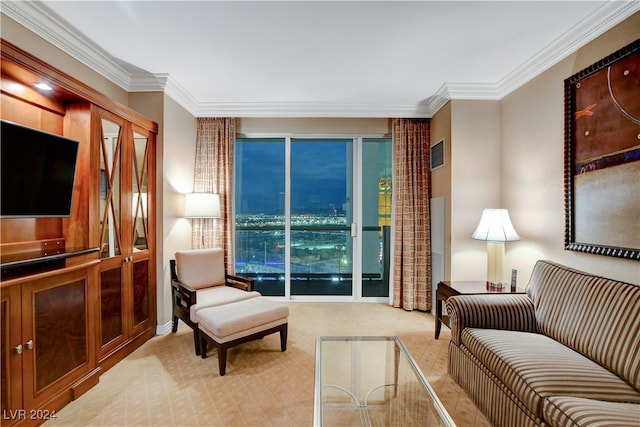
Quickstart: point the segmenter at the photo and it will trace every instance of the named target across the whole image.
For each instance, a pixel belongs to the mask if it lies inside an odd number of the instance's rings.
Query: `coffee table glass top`
[[[314,400],[314,426],[456,426],[400,338],[396,336],[319,336],[316,343],[315,391]]]

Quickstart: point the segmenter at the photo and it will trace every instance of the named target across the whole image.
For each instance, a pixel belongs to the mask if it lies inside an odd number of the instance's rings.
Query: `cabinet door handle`
[[[32,348],[33,350],[33,340],[30,340],[25,343],[27,349],[31,350]]]
[[[23,352],[23,347],[20,343],[19,345],[14,348],[14,349],[18,355],[22,354]]]

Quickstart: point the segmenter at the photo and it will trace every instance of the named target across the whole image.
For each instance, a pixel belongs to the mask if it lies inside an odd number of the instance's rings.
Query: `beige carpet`
[[[447,374],[447,351],[450,333],[445,326],[439,340],[434,340],[434,318],[430,313],[408,312],[384,304],[346,303],[317,303],[298,302],[287,304],[290,308],[288,347],[285,353],[280,352],[278,333],[231,349],[228,355],[227,374],[219,377],[216,350],[210,350],[208,359],[194,355],[191,330],[181,323],[178,333],[155,337],[103,375],[98,385],[60,411],[56,420],[47,421],[46,426],[311,426],[313,422],[313,403],[315,348],[316,335],[396,335],[400,336],[451,416],[458,426],[487,426],[491,425],[463,391]]]

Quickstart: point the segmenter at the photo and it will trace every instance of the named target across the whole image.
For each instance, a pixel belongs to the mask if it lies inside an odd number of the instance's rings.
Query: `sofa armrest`
[[[247,292],[253,292],[255,287],[255,283],[254,279],[249,278],[241,276],[226,274],[226,286],[231,286]]]
[[[525,294],[490,294],[486,295],[460,295],[449,298],[446,302],[446,308],[449,316],[451,331],[451,339],[456,345],[460,345],[461,341],[462,331],[467,328],[503,329],[527,332],[536,332],[536,322],[534,309],[531,299]]]

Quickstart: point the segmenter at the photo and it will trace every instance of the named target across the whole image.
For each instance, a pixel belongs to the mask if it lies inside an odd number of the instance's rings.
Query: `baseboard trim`
[[[172,328],[172,321],[170,321],[162,325],[158,324],[156,330],[156,335],[165,335],[171,332]]]

